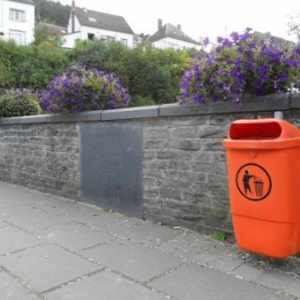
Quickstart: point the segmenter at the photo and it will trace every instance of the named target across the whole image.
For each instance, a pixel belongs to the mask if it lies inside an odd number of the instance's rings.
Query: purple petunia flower
[[[50,82],[47,90],[42,91],[41,96],[41,102],[44,108],[50,113],[61,112],[69,112],[74,113],[87,110],[114,108],[123,107],[127,107],[131,98],[127,90],[122,87],[120,79],[111,74],[105,74],[104,72],[95,69],[91,70],[86,70],[74,71],[62,76],[57,76]]]
[[[203,103],[204,101],[204,100],[203,96],[199,95],[194,95],[193,98],[193,103]]]
[[[210,43],[210,41],[208,37],[205,37],[202,42],[205,47]]]
[[[230,35],[230,36],[235,44],[236,43],[238,42],[240,37],[238,33],[236,32],[232,32]]]
[[[235,32],[231,33],[229,38],[217,37],[218,44],[213,47],[209,54],[203,53],[197,56],[193,57],[191,67],[184,75],[180,83],[181,91],[180,103],[191,101],[193,102],[200,103],[209,99],[213,101],[233,99],[236,103],[240,103],[242,95],[245,93],[254,92],[257,96],[261,95],[282,93],[285,92],[292,86],[300,88],[300,44],[295,46],[279,44],[275,39],[264,41],[255,37],[251,32],[252,28],[247,28],[242,34]]]

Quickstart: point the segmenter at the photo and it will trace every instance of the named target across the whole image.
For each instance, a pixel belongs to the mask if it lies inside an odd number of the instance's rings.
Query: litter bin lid
[[[224,148],[267,149],[289,148],[300,146],[300,130],[295,126],[283,120],[267,118],[266,119],[244,120],[239,120],[232,123],[229,129],[228,136],[223,142]]]

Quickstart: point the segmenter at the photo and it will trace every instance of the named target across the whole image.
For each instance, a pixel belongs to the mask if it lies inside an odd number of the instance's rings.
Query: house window
[[[116,41],[115,40],[115,37],[109,36],[107,37],[107,41],[112,42]]]
[[[25,22],[25,11],[21,10],[14,9],[10,9],[9,13],[10,19],[10,20],[14,21]]]
[[[9,39],[10,41],[14,41],[17,45],[25,45],[26,43],[26,33],[22,31],[10,30],[9,31]]]
[[[94,40],[95,36],[96,35],[92,33],[88,33],[88,39],[90,40]]]
[[[103,35],[101,35],[101,40],[104,41],[112,42],[115,41],[115,37]]]
[[[127,39],[125,39],[121,38],[121,43],[127,46],[128,42]]]

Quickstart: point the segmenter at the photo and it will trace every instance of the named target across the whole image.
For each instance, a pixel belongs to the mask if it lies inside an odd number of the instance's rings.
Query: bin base
[[[244,217],[246,216],[233,215],[233,223],[237,244],[241,249],[263,255],[275,258],[284,258],[295,254],[300,251],[299,234],[296,229],[294,224],[290,223],[284,223]]]

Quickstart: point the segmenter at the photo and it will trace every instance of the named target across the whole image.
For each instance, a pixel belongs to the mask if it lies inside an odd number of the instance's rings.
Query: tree
[[[86,40],[82,41],[78,41],[76,44],[75,48],[71,51],[70,55],[71,59],[73,65],[82,65],[87,67],[88,68],[94,68],[105,71],[103,67],[106,57],[106,46],[104,42],[99,40],[93,41],[89,40]]]
[[[38,89],[46,87],[49,82],[54,76],[59,75],[65,72],[69,64],[68,54],[60,48],[57,41],[46,41],[42,42],[38,45],[19,46],[12,42],[0,41],[0,89],[7,88],[5,89],[14,88],[23,88]]]
[[[47,23],[52,23],[57,25],[66,27],[67,25],[70,12],[71,9],[69,5],[63,5],[59,2],[50,1],[44,0],[32,0],[35,4],[36,10],[35,9],[36,15],[36,20],[38,20]]]
[[[290,34],[297,37],[296,38],[300,41],[300,13],[295,13],[292,15],[290,15],[290,21],[288,23],[289,30],[289,34]]]

